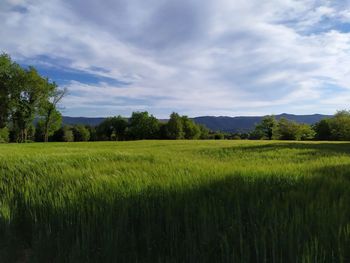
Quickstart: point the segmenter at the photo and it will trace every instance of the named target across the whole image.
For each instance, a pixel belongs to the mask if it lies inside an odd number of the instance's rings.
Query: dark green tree
[[[97,137],[101,140],[125,140],[126,138],[126,131],[128,124],[127,120],[119,115],[120,116],[108,118],[106,119],[96,127],[96,129]]]
[[[80,142],[83,141],[89,141],[90,137],[90,133],[88,129],[85,126],[81,125],[75,125],[72,130],[74,135],[74,141]]]
[[[199,127],[194,121],[190,119],[186,116],[182,116],[181,119],[182,119],[183,129],[184,138],[187,139],[197,139],[200,137],[201,131]]]
[[[262,120],[255,128],[255,134],[261,136],[261,138],[271,140],[273,137],[274,130],[277,128],[277,122],[274,116],[267,116],[262,119]]]
[[[200,136],[199,138],[203,140],[208,139],[209,139],[209,129],[205,126],[200,124],[198,125],[200,132]]]
[[[167,129],[166,127],[167,133],[168,140],[169,139],[183,139],[185,134],[184,133],[183,121],[181,117],[178,113],[173,112],[170,116],[170,118],[167,124]]]
[[[315,137],[318,140],[331,140],[332,136],[331,124],[331,120],[329,119],[323,119],[314,125],[313,128],[314,129],[316,134]]]
[[[147,111],[145,112],[133,112],[131,117],[129,121],[129,126],[128,133],[130,138],[133,139],[139,140],[144,139],[156,139],[159,133],[159,123],[157,119],[152,115],[150,115]]]
[[[274,139],[285,140],[296,140],[297,138],[298,129],[299,125],[296,122],[285,119],[286,118],[281,118],[278,122],[277,128],[275,130],[273,136]]]
[[[342,110],[343,111],[338,111],[334,116],[334,117],[329,120],[331,131],[331,139],[333,140],[337,140],[346,141],[350,140],[350,111]]]

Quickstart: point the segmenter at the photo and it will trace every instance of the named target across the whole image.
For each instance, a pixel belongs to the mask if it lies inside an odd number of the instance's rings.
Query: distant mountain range
[[[221,116],[217,117],[213,116],[204,116],[192,118],[196,123],[205,125],[209,129],[214,131],[233,132],[246,132],[250,131],[254,129],[255,125],[261,121],[264,116],[249,116],[231,117]],[[284,118],[295,121],[300,123],[313,124],[323,119],[328,118],[333,116],[329,115],[316,114],[310,115],[297,115],[282,113],[284,114],[275,115],[276,119]],[[63,116],[63,123],[66,125],[73,125],[77,124],[90,125],[95,126],[101,123],[105,118],[99,117],[92,118],[86,117],[73,117]]]

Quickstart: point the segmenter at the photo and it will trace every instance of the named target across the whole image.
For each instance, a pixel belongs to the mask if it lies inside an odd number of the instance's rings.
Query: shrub
[[[8,143],[9,141],[9,132],[8,128],[4,127],[6,128],[1,128],[0,131],[0,143]]]

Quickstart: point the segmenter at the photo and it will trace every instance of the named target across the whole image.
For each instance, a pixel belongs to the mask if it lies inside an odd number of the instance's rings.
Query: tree
[[[331,120],[329,119],[323,119],[314,125],[313,128],[316,134],[315,133],[315,138],[318,140],[330,140],[332,136],[331,125]]]
[[[62,99],[64,92],[60,91],[55,83],[51,83],[48,79],[41,76],[34,67],[23,68],[11,60],[11,58],[7,55],[3,53],[0,57],[0,128],[7,126],[10,128],[12,140],[19,142],[25,142],[29,137],[29,130],[33,131],[33,120],[37,117],[44,119],[43,132],[45,136],[44,140],[47,141],[49,135],[53,133],[53,130],[58,128],[57,122],[60,120],[59,113],[56,108],[57,103]]]
[[[334,116],[334,117],[329,120],[331,131],[331,139],[336,140],[342,140],[340,141],[350,140],[350,111],[342,110],[344,111],[338,111]]]
[[[14,98],[12,95],[16,86],[16,83],[19,71],[21,70],[20,66],[12,61],[9,55],[3,53],[0,56],[0,128],[6,127],[9,120],[12,103]]]
[[[97,126],[96,131],[98,138],[102,140],[125,140],[126,138],[126,131],[128,124],[126,120],[122,117],[119,115],[120,116],[108,118],[102,122],[102,123]]]
[[[167,124],[167,137],[170,139],[183,139],[185,134],[184,133],[183,121],[179,114],[174,112],[170,115],[170,118]]]
[[[209,137],[209,130],[206,126],[202,125],[198,125],[198,126],[200,130],[200,136],[199,138],[203,140],[208,139]]]
[[[94,126],[89,125],[85,125],[86,129],[88,129],[89,133],[90,133],[90,137],[89,141],[98,141],[98,135],[97,137],[96,127]]]
[[[74,137],[72,129],[72,127],[68,126],[64,126],[62,127],[56,131],[54,133],[52,137],[52,141],[61,142],[72,142],[74,141]],[[43,136],[39,136],[39,137],[42,141]]]
[[[63,133],[62,134],[62,141],[65,142],[74,142],[74,135],[72,129],[68,128],[70,127],[67,127],[67,126],[62,129]]]
[[[14,99],[12,107],[12,114],[11,112],[13,127],[14,131],[16,135],[16,141],[21,142],[26,142],[28,134],[28,129],[32,123],[36,114],[39,110],[42,105],[48,98],[50,90],[50,85],[46,85],[48,80],[43,79],[33,67],[29,67],[29,69],[21,69],[17,77],[17,84],[13,88],[14,94],[12,94]]]
[[[273,137],[276,139],[285,140],[296,140],[297,136],[298,129],[298,125],[296,122],[287,120],[288,119],[282,118],[278,121],[277,129],[276,127]]]
[[[155,139],[159,133],[159,123],[157,119],[152,115],[150,115],[147,111],[145,112],[133,112],[129,123],[130,123],[128,133],[131,138],[134,139],[138,140],[143,139]]]
[[[182,116],[183,130],[185,140],[186,139],[198,139],[200,136],[200,131],[201,133],[199,126],[186,116]]]
[[[89,141],[90,137],[90,133],[88,129],[85,126],[81,125],[77,125],[72,128],[73,133],[74,137],[74,141]]]
[[[48,142],[49,136],[53,135],[54,132],[60,128],[62,121],[62,117],[61,113],[57,109],[57,105],[63,98],[67,93],[67,89],[60,90],[55,82],[51,83],[47,82],[50,92],[48,100],[43,102],[41,106],[40,111],[41,118],[39,122],[41,122],[43,129],[44,142]]]
[[[268,139],[269,140],[271,140],[273,136],[274,131],[277,127],[277,122],[274,116],[267,116],[262,119],[262,120],[255,128],[255,136]]]
[[[311,140],[315,138],[315,132],[310,125],[306,124],[299,124],[298,127],[296,135],[296,140]]]

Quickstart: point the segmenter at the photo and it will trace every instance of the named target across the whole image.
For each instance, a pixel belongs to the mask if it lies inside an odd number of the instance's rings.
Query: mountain
[[[88,117],[73,117],[63,116],[63,124],[66,125],[73,125],[80,124],[85,125],[96,126],[100,124],[105,118],[101,117],[96,117],[92,118]]]
[[[233,132],[247,132],[254,129],[255,125],[261,121],[264,116],[249,116],[233,117],[221,116],[217,117],[213,116],[204,116],[192,118],[196,123],[205,125],[209,129],[214,131]],[[312,115],[296,115],[283,113],[279,115],[275,115],[276,119],[284,118],[295,121],[300,123],[313,124],[321,120],[322,119],[331,117],[331,115],[314,114]],[[78,124],[95,126],[101,123],[105,118],[99,117],[92,118],[86,117],[73,117],[63,116],[63,124],[68,125],[73,125]],[[165,119],[160,121],[166,121]]]
[[[203,117],[196,117],[192,119],[197,123],[205,125],[208,128],[214,131],[233,132],[247,132],[253,130],[256,124],[260,122],[264,116],[251,116],[233,117],[219,116],[221,117],[205,116]],[[295,121],[299,123],[313,124],[323,119],[331,117],[331,115],[314,114],[312,115],[296,115],[283,113],[279,115],[275,115],[276,119],[285,118],[289,120]]]

